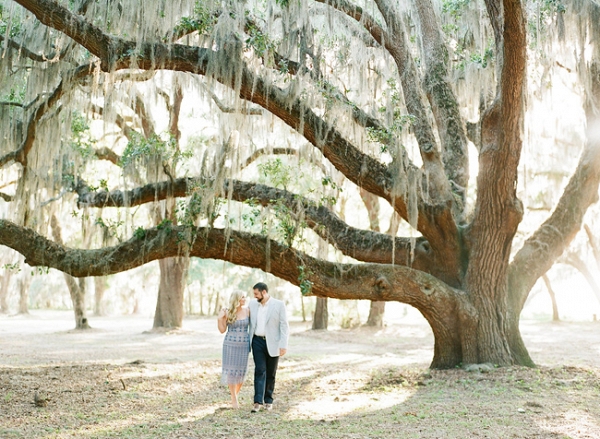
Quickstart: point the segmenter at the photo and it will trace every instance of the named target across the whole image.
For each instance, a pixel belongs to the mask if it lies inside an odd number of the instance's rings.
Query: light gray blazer
[[[265,333],[267,348],[270,356],[274,357],[279,356],[279,349],[287,349],[289,334],[289,327],[287,318],[285,305],[283,301],[270,297],[269,302],[266,319],[266,333]],[[250,316],[249,336],[251,341],[255,332],[257,324],[258,307],[261,306],[256,299],[249,302]]]

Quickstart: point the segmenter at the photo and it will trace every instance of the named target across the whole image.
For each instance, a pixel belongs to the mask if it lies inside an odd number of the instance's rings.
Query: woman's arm
[[[220,333],[224,333],[226,331],[227,327],[227,315],[226,310],[224,307],[219,313],[217,318],[218,328],[220,332]]]

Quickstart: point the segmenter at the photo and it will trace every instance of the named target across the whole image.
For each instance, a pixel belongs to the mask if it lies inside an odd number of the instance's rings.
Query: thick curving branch
[[[377,20],[362,8],[347,1],[343,0],[330,1],[328,0],[316,0],[317,2],[322,3],[334,8],[361,24],[377,43],[384,45],[389,38],[387,31],[378,24]]]
[[[25,256],[25,262],[31,266],[40,266],[54,268],[75,277],[101,276],[123,272],[155,260],[184,254],[194,257],[225,260],[238,265],[262,269],[269,265],[273,274],[296,285],[304,281],[311,282],[313,295],[343,299],[358,299],[400,301],[421,309],[429,307],[432,299],[438,294],[447,296],[445,300],[451,301],[457,292],[434,277],[411,268],[394,265],[370,264],[339,264],[317,259],[264,237],[231,230],[200,228],[194,229],[178,226],[146,229],[143,237],[138,235],[116,246],[90,250],[69,248],[52,241],[30,229],[24,228],[6,220],[0,220],[0,244],[12,248]]]
[[[360,261],[378,263],[393,263],[410,266],[425,272],[435,272],[435,266],[430,266],[427,243],[424,239],[398,238],[393,239],[388,235],[382,233],[363,230],[349,226],[330,210],[324,206],[319,206],[313,201],[287,191],[259,184],[227,179],[220,193],[231,193],[231,199],[240,202],[252,201],[266,207],[276,201],[283,203],[305,221],[317,234],[337,248],[343,253]],[[91,192],[84,186],[79,186],[78,207],[131,207],[172,197],[186,197],[200,184],[200,179],[181,178],[153,184],[149,184],[129,191]],[[411,254],[414,250],[414,262]]]

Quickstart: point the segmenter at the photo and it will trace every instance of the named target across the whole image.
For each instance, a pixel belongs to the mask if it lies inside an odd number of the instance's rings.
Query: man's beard
[[[261,293],[261,294],[260,298],[257,298],[257,300],[260,304],[264,298],[264,294]]]

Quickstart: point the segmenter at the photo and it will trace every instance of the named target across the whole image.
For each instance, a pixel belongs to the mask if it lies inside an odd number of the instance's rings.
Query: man
[[[253,288],[254,300],[250,302],[250,324],[249,333],[251,341],[251,346],[255,365],[254,384],[255,393],[254,398],[254,405],[251,412],[259,412],[263,406],[266,411],[272,409],[275,380],[279,357],[285,355],[287,349],[289,330],[285,305],[283,301],[270,297],[266,283],[258,282]]]

